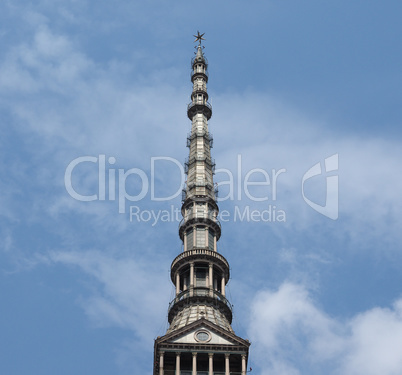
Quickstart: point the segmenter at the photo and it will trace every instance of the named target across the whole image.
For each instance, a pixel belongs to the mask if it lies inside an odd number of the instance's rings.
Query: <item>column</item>
[[[209,284],[208,286],[210,290],[210,296],[213,296],[213,264],[209,264]]]
[[[242,354],[241,356],[242,360],[242,371],[241,375],[246,375],[246,355]]]
[[[187,251],[187,234],[185,231],[183,240],[184,246],[184,252]]]
[[[225,287],[226,281],[225,283],[225,278],[226,277],[222,276],[221,283],[221,292],[224,297],[225,295]]]
[[[192,354],[193,358],[192,356],[192,375],[197,375],[197,354],[198,353],[194,352]]]
[[[176,297],[180,292],[180,276],[179,272],[177,272],[176,277]]]
[[[164,352],[160,352],[159,367],[159,375],[164,375]]]
[[[225,375],[230,375],[230,369],[229,358],[230,354],[225,354]]]
[[[177,352],[176,355],[176,375],[180,375],[180,352]]]
[[[211,353],[208,353],[209,359],[209,374],[207,375],[213,375],[213,355],[215,354]]]
[[[191,262],[190,265],[190,296],[193,296],[194,280],[194,262]]]

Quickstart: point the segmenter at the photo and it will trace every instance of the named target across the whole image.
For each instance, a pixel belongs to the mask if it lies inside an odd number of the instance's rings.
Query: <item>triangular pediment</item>
[[[215,345],[239,346],[239,345],[248,347],[251,344],[247,341],[226,330],[203,318],[199,320],[166,335],[157,339],[158,344],[168,343],[171,344],[190,344],[200,345],[204,344]]]
[[[197,344],[208,344],[229,345],[235,345],[234,340],[228,340],[228,338],[224,337],[218,333],[215,332],[208,327],[204,325],[199,325],[201,326],[195,328],[189,332],[182,335],[170,341],[174,343]]]

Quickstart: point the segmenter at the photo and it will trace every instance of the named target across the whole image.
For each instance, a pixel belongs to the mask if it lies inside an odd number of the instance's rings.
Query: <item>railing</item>
[[[213,146],[213,137],[211,133],[204,131],[195,131],[197,132],[190,133],[188,134],[187,139],[187,147],[190,147],[191,141],[192,140],[197,137],[204,137],[209,144],[210,148],[214,147]]]
[[[215,196],[215,200],[217,200],[219,195],[219,190],[218,185],[219,184],[215,183],[214,192]]]
[[[190,76],[191,79],[193,79],[194,75],[201,74],[205,75],[207,77],[207,81],[209,77],[209,73],[208,70],[202,71],[193,71],[192,69]]]
[[[209,189],[211,189],[211,184],[207,182],[208,183],[200,184],[196,183],[188,185],[189,190],[190,189],[195,186],[204,186]],[[213,198],[215,202],[217,202],[219,193],[218,186],[215,186],[214,191],[214,196]],[[185,188],[183,189],[182,190],[182,202],[184,202],[187,198],[187,192]],[[188,195],[191,196],[191,194]]]
[[[187,172],[190,165],[197,161],[204,161],[211,166],[212,169],[215,170],[216,164],[214,159],[204,155],[200,154],[200,155],[193,156],[190,158],[186,158],[185,161],[185,170],[187,167]]]
[[[194,287],[181,292],[169,303],[168,313],[174,305],[179,302],[193,297],[209,297],[214,298],[219,301],[224,303],[229,309],[232,313],[232,306],[226,298],[219,292],[213,289],[205,287]]]
[[[197,210],[192,208],[188,210],[188,212],[187,213],[183,219],[188,220],[194,218],[207,218],[211,220],[216,221],[217,219],[217,212],[211,210],[207,211],[201,208],[201,210]]]
[[[178,255],[173,261],[171,265],[172,270],[176,264],[184,258],[196,255],[207,255],[215,258],[219,260],[224,263],[227,268],[229,269],[229,264],[225,257],[216,251],[205,248],[197,248],[189,250],[188,250]]]
[[[212,107],[210,103],[206,100],[200,99],[202,100],[197,100],[188,104],[187,111],[188,119],[193,120],[194,115],[199,112],[203,113],[206,117],[208,121],[212,116]]]
[[[213,184],[203,179],[199,180],[198,178],[197,181],[193,182],[189,182],[187,186],[188,186],[189,189],[191,189],[194,187],[205,187],[209,190],[212,190],[213,186]]]
[[[196,182],[185,185],[187,186],[182,189],[182,202],[184,202],[187,198],[187,188],[190,189],[194,187],[205,186],[207,189],[212,190],[213,187],[214,189],[214,196],[213,198],[216,203],[217,201],[219,192],[218,185],[216,182],[214,186],[210,183],[205,181],[201,183]],[[191,196],[191,195],[192,194],[188,195]]]
[[[203,105],[207,107],[211,112],[212,110],[212,105],[207,101],[194,101],[196,102],[192,102],[188,104],[187,111],[193,107],[197,105]]]
[[[193,212],[195,211],[186,214],[182,219],[179,224],[179,228],[180,227],[187,221],[194,219],[208,219],[212,221],[221,228],[221,225],[217,218],[216,214],[211,212]]]
[[[193,67],[194,63],[198,57],[197,55],[195,56],[191,59],[191,67]],[[208,65],[208,61],[206,57],[203,55],[203,59],[204,59],[206,67]]]

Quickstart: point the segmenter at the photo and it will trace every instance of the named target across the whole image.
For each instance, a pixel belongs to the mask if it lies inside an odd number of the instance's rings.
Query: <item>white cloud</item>
[[[347,320],[342,320],[328,315],[312,298],[309,292],[302,285],[283,283],[277,291],[261,291],[255,297],[251,310],[250,335],[253,341],[254,363],[263,369],[263,374],[275,373],[279,375],[298,374],[320,374],[325,373],[337,375],[345,374],[352,375],[396,375],[402,373],[402,355],[399,344],[402,340],[402,299],[395,302],[392,308],[373,308]]]
[[[166,281],[167,275],[160,263],[147,260],[135,260],[127,257],[118,258],[95,251],[88,251],[83,253],[75,252],[54,252],[50,254],[50,261],[68,266],[75,266],[96,281],[96,285],[89,296],[80,296],[80,302],[92,322],[101,327],[119,327],[132,330],[141,341],[148,342],[157,336],[157,330],[164,320],[164,316],[171,288]],[[155,322],[159,322],[156,327]]]
[[[346,373],[352,375],[361,375],[359,374],[374,375],[380,374],[389,375],[396,375],[402,373],[402,354],[400,349],[402,340],[402,299],[398,299],[391,308],[374,308],[355,317],[349,324],[351,331],[351,335],[348,340],[347,353],[341,363],[341,367],[339,374]]]

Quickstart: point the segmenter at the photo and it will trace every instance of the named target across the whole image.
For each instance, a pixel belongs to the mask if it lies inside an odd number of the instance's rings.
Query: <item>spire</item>
[[[191,80],[193,84],[190,103],[187,108],[187,115],[191,122],[191,131],[187,138],[187,145],[189,149],[189,155],[185,163],[185,171],[187,175],[186,185],[183,191],[181,212],[183,217],[179,227],[179,235],[183,245],[183,252],[176,256],[171,265],[171,280],[175,287],[175,298],[169,303],[168,314],[169,327],[165,335],[155,340],[154,375],[189,373],[197,374],[197,369],[204,373],[234,373],[246,375],[249,342],[235,335],[231,326],[232,318],[232,306],[226,297],[226,285],[230,277],[229,263],[218,251],[217,244],[221,235],[221,228],[218,218],[217,189],[214,184],[213,177],[215,170],[215,163],[211,156],[213,139],[208,129],[208,122],[212,115],[212,108],[208,101],[207,85],[208,79],[208,63],[203,53],[201,43],[204,34],[197,33],[195,42],[199,41],[196,54],[191,63]]]
[[[212,108],[208,101],[207,84],[208,76],[207,61],[203,54],[201,45],[199,43],[196,56],[192,59],[192,70],[191,79],[193,86],[190,103],[188,107],[187,114],[192,123],[191,133],[187,136],[187,145],[189,149],[189,155],[185,163],[185,171],[187,175],[186,187],[183,192],[183,202],[181,210],[183,217],[179,227],[179,234],[184,246],[184,252],[173,261],[171,271],[172,282],[176,283],[175,277],[179,269],[183,269],[178,263],[183,263],[185,258],[189,268],[189,280],[180,281],[180,286],[176,286],[177,295],[169,311],[169,318],[172,317],[170,331],[190,322],[194,319],[206,318],[219,325],[226,330],[233,331],[230,325],[232,318],[231,306],[225,296],[225,286],[229,278],[229,265],[225,258],[217,253],[217,242],[221,235],[221,227],[217,217],[219,210],[217,203],[217,190],[214,185],[213,178],[215,170],[215,163],[211,156],[211,150],[213,143],[213,139],[208,129],[208,121],[212,115]],[[201,293],[206,300],[205,305],[202,309],[198,304],[191,305],[180,312],[176,307],[176,302],[181,302],[181,295],[199,297]],[[199,254],[203,254],[204,264],[198,268],[190,265],[199,258]],[[207,306],[211,301],[215,303],[216,308],[210,308],[209,314]],[[192,319],[187,318],[183,311],[188,311]],[[219,265],[214,271],[214,263]],[[194,282],[197,278],[200,282]],[[211,271],[204,266],[210,267]],[[194,314],[190,313],[194,310]]]

